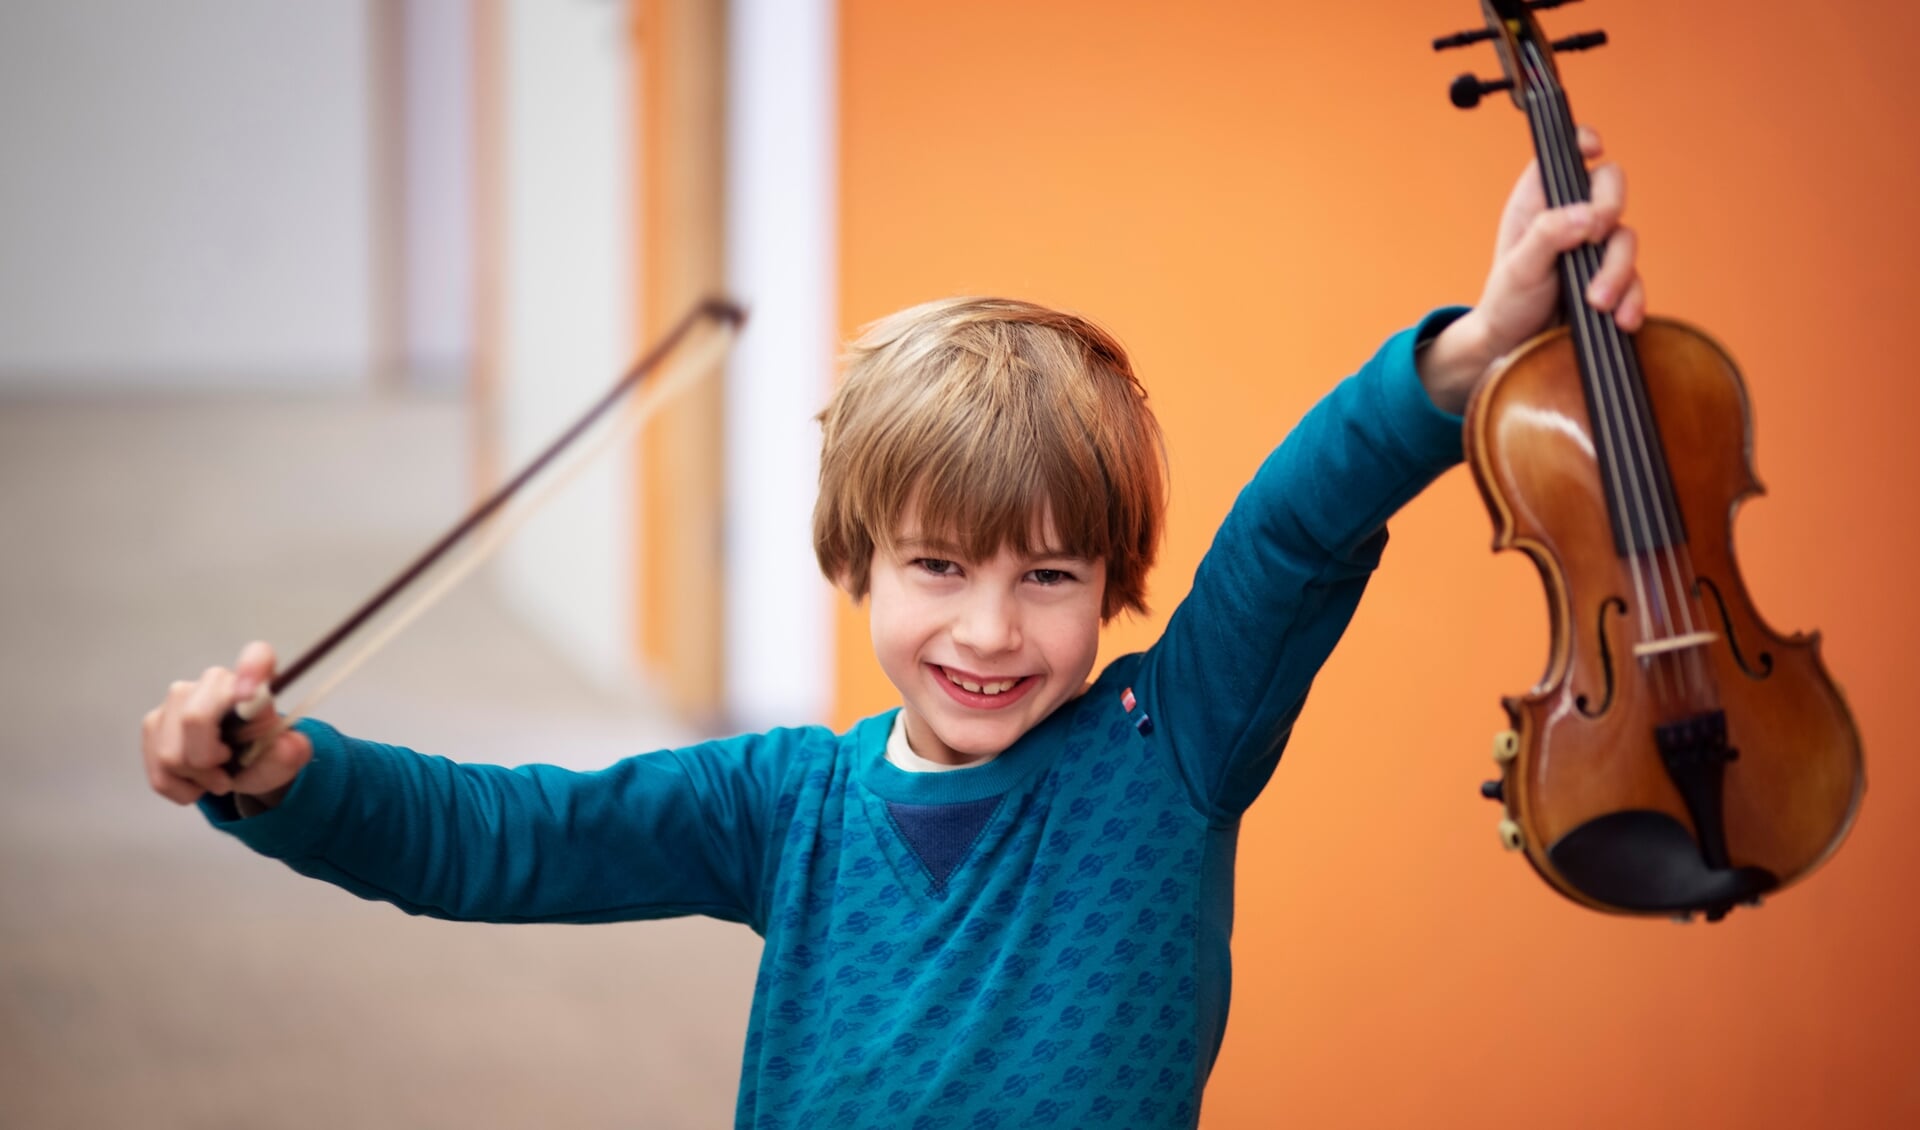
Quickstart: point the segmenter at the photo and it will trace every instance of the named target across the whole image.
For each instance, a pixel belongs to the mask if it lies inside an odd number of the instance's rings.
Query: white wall
[[[91,386],[177,388],[283,383],[348,384],[363,379],[369,360],[368,22],[365,2],[264,3],[256,0],[8,0],[0,5],[0,388]]]
[[[471,0],[405,0],[403,11],[405,56],[404,74],[405,174],[404,179],[406,367],[414,383],[460,387],[470,372],[474,340],[474,127],[474,32]]]
[[[505,340],[500,407],[506,468],[518,467],[619,378],[634,353],[631,218],[633,214],[628,16],[625,4],[510,0],[505,5]],[[550,636],[584,673],[615,686],[634,674],[634,520],[631,452],[621,452],[597,465],[566,489],[503,548],[497,577],[508,599],[535,627]]]
[[[817,571],[811,548],[811,513],[815,497],[820,431],[813,419],[830,393],[837,342],[837,36],[834,0],[732,0],[729,31],[727,269],[729,289],[750,308],[749,325],[734,353],[727,384],[726,667],[729,713],[737,724],[752,728],[825,719],[832,697],[832,591]]]

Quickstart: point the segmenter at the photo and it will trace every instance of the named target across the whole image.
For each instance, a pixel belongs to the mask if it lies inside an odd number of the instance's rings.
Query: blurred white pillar
[[[748,728],[823,720],[833,692],[832,591],[813,564],[810,517],[816,491],[819,430],[813,419],[830,392],[837,337],[837,103],[836,4],[831,0],[732,0],[729,17],[727,272],[730,289],[749,307],[749,325],[734,354],[728,377],[726,409],[727,697],[731,721]]]
[[[498,404],[504,473],[522,465],[612,384],[629,364],[634,349],[630,57],[627,4],[507,0],[503,12],[504,86],[501,98],[505,188]],[[634,587],[632,459],[624,450],[598,462],[554,498],[502,550],[497,576],[507,600],[579,670],[608,686],[622,685],[637,671],[632,638]]]

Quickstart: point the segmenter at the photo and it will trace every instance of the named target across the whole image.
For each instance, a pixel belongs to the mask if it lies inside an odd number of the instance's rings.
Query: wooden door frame
[[[636,0],[633,27],[637,74],[638,243],[640,319],[643,340],[650,340],[701,298],[720,291],[725,281],[725,179],[728,4],[723,0]],[[644,664],[657,673],[671,707],[696,724],[717,725],[724,714],[724,387],[720,380],[704,380],[680,397],[643,433],[638,461],[638,643]]]

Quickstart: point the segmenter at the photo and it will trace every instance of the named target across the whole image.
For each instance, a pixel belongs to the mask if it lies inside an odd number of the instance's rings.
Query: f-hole
[[[1703,589],[1712,596],[1719,611],[1725,637],[1740,669],[1751,678],[1758,680],[1768,677],[1771,673],[1773,665],[1771,654],[1764,650],[1757,653],[1757,664],[1748,661],[1729,617],[1724,599],[1718,587],[1709,579],[1703,576],[1696,578],[1696,596]]]
[[[1575,706],[1583,716],[1597,719],[1607,713],[1614,698],[1616,687],[1613,658],[1607,628],[1607,615],[1610,609],[1620,616],[1625,616],[1626,602],[1617,596],[1602,602],[1596,620],[1596,630],[1601,652],[1601,659],[1605,680],[1605,697],[1597,708],[1589,708],[1589,696],[1582,694],[1575,697]]]

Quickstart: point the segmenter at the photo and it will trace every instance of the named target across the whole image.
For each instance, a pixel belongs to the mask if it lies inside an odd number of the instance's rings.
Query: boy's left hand
[[[1612,312],[1619,327],[1631,333],[1645,320],[1645,293],[1635,265],[1636,242],[1633,230],[1619,224],[1625,198],[1624,176],[1617,165],[1609,163],[1591,169],[1591,203],[1548,209],[1536,161],[1528,166],[1511,192],[1502,216],[1494,261],[1481,296],[1473,309],[1447,327],[1419,357],[1420,378],[1437,407],[1460,414],[1493,362],[1552,325],[1560,311],[1558,255],[1586,242],[1606,245],[1602,265],[1587,290],[1587,301],[1593,308]],[[1590,163],[1603,153],[1598,134],[1584,125],[1577,131],[1581,152]]]

